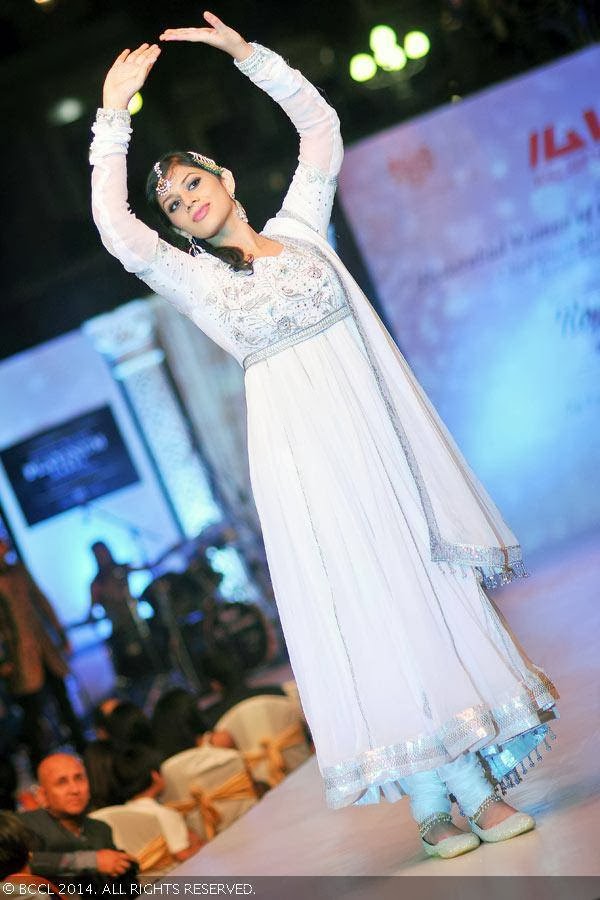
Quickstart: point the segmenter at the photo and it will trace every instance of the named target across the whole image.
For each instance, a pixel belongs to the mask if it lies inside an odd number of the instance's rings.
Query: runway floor
[[[191,876],[425,876],[600,876],[599,722],[599,629],[600,536],[563,550],[560,557],[529,562],[532,575],[495,592],[495,600],[534,661],[541,665],[559,688],[561,718],[551,725],[558,737],[551,749],[507,799],[538,819],[535,831],[499,845],[481,845],[476,851],[451,860],[428,859],[423,853],[405,798],[397,803],[333,811],[326,808],[316,761],[314,757],[269,794],[252,810],[172,874]],[[457,811],[454,820],[461,825]]]

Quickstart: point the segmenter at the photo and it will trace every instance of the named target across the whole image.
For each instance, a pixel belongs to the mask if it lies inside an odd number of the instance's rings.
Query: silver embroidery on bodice
[[[310,250],[294,248],[287,244],[278,256],[261,257],[254,261],[254,273],[234,272],[223,264],[219,264],[218,283],[202,300],[203,308],[218,323],[219,327],[240,349],[241,353],[252,353],[319,322],[335,310],[347,305],[342,285],[333,267]]]

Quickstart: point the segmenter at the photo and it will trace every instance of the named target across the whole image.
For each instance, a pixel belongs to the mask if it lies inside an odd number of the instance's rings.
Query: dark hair
[[[223,686],[226,691],[231,691],[244,685],[245,679],[243,669],[236,657],[232,655],[219,650],[203,655],[201,661],[202,669],[205,676],[211,680],[217,681]]]
[[[92,723],[94,730],[98,731],[100,729],[107,730],[107,720],[112,713],[123,701],[119,698],[108,697],[99,704],[93,708],[91,716]],[[113,699],[117,700],[110,714],[105,713],[102,707],[107,700],[111,700]]]
[[[197,699],[191,694],[181,688],[175,688],[162,695],[156,704],[152,718],[152,728],[156,745],[164,759],[196,746],[196,739],[207,731],[208,727],[197,705]]]
[[[220,259],[227,264],[235,271],[242,271],[253,274],[253,262],[245,260],[244,254],[238,247],[214,247],[204,239],[194,238],[195,244],[210,254]],[[177,233],[157,198],[156,189],[159,177],[153,168],[149,173],[146,184],[146,198],[150,207],[156,214],[160,223],[171,238]],[[209,171],[197,162],[187,151],[170,151],[162,156],[158,161],[159,169],[165,176],[174,165],[180,165],[192,167],[205,171]]]
[[[0,809],[5,810],[14,810],[16,806],[16,793],[18,785],[18,776],[17,771],[11,759],[8,756],[0,759]]]
[[[114,761],[114,771],[122,804],[126,802],[149,788],[152,783],[152,772],[160,770],[160,757],[157,751],[150,747],[138,746],[133,747],[116,757]]]
[[[0,813],[0,880],[23,870],[28,863],[30,853],[33,847],[32,835],[15,813],[4,811]]]
[[[105,719],[105,727],[116,754],[117,754],[133,745],[153,745],[153,737],[150,722],[139,707],[131,701],[121,701]]]
[[[121,798],[114,771],[114,754],[111,742],[104,740],[98,740],[89,743],[84,751],[83,759],[87,773],[90,789],[90,809],[95,810],[121,803]]]

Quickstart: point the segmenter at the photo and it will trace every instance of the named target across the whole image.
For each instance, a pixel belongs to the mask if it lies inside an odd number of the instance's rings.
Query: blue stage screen
[[[139,477],[109,406],[102,406],[30,437],[1,451],[0,459],[28,524],[33,525],[139,481]]]

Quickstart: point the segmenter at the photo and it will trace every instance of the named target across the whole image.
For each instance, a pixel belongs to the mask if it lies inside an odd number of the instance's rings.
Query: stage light
[[[411,59],[419,59],[427,55],[430,49],[430,41],[428,37],[425,33],[418,31],[411,31],[404,36],[404,49],[407,57]]]
[[[137,612],[141,619],[146,620],[153,618],[155,614],[155,610],[149,602],[145,600],[139,600],[137,603]]]
[[[382,47],[378,48],[374,55],[377,64],[386,71],[399,71],[406,66],[407,60],[404,50],[396,45],[392,46]]]
[[[349,67],[351,78],[358,82],[365,82],[371,79],[377,73],[377,65],[374,59],[369,54],[363,53],[354,55],[351,59]]]
[[[53,0],[34,0],[34,2],[38,5],[46,5],[53,2]]]
[[[51,123],[57,125],[65,125],[76,121],[82,117],[84,113],[84,105],[79,99],[70,97],[71,98],[64,98],[56,103],[48,112],[48,117]]]
[[[397,43],[397,35],[392,27],[385,25],[376,25],[371,30],[369,40],[369,47],[375,52],[385,48],[394,47]]]
[[[140,111],[143,105],[143,100],[142,96],[140,92],[136,92],[131,99],[127,107],[130,114],[134,115]]]

